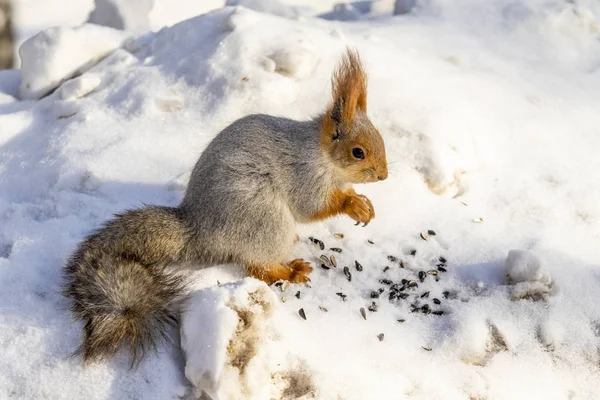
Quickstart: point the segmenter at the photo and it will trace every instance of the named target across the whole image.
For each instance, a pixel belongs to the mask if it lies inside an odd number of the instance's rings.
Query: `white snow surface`
[[[313,262],[310,286],[271,287],[278,303],[269,314],[254,310],[259,321],[258,356],[245,374],[265,377],[263,367],[284,360],[270,372],[293,371],[272,384],[284,398],[354,399],[600,399],[600,262],[600,209],[599,160],[600,92],[599,9],[594,1],[467,1],[459,8],[451,0],[428,0],[404,16],[369,14],[349,23],[309,17],[294,20],[242,8],[223,8],[144,36],[113,51],[99,63],[39,101],[17,101],[19,73],[0,71],[0,372],[0,399],[163,399],[194,398],[196,390],[186,377],[186,359],[177,348],[165,346],[131,371],[125,352],[110,362],[84,368],[79,358],[69,356],[81,341],[81,324],[73,322],[59,293],[62,266],[79,241],[117,212],[146,203],[175,205],[181,200],[192,166],[213,135],[235,119],[254,112],[304,119],[316,115],[328,104],[331,72],[347,44],[359,49],[369,74],[369,115],[384,137],[391,172],[387,181],[355,187],[373,201],[377,216],[367,228],[355,227],[347,216],[299,227],[300,239],[293,255]],[[185,338],[187,354],[203,354],[193,368],[213,372],[228,368],[222,357],[224,343],[238,343],[229,329],[235,318],[230,307],[196,307],[199,317]],[[531,251],[553,286],[541,300],[531,296],[515,299],[514,286],[507,281],[505,263],[510,250]],[[243,292],[265,287],[244,278],[244,272],[233,266],[215,266],[198,272],[202,295],[224,305],[232,298],[244,303]],[[379,280],[416,280],[407,299],[388,301],[389,285]],[[446,271],[418,280],[418,271],[436,270],[440,255],[446,259]],[[320,269],[319,255],[336,255],[338,268]],[[240,374],[221,374],[217,387],[239,384]],[[413,305],[445,312],[441,316],[411,311]],[[327,246],[323,252],[307,239],[317,237]],[[385,289],[377,300],[370,297],[380,287]],[[425,241],[419,233],[434,230]],[[348,265],[352,281],[341,271]],[[376,301],[377,312],[367,310]],[[357,272],[355,259],[364,266]]]

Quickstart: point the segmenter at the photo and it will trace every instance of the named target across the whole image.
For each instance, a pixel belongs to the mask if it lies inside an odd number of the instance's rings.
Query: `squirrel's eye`
[[[360,159],[364,159],[364,153],[362,149],[357,147],[352,149],[352,154],[355,158]]]

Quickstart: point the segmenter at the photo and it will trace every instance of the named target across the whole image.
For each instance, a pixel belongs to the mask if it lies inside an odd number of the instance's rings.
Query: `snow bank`
[[[38,99],[47,94],[68,79],[83,72],[121,45],[127,37],[124,33],[109,28],[87,24],[76,28],[65,28],[61,27],[51,28],[41,32],[28,40],[20,47],[19,52],[21,59],[21,83],[19,89],[19,95],[21,99]]]
[[[404,398],[409,399],[597,399],[600,392],[600,318],[598,274],[599,172],[600,79],[592,61],[596,54],[576,45],[562,53],[561,37],[522,28],[551,12],[533,0],[519,3],[535,12],[522,26],[497,3],[467,2],[463,8],[440,0],[424,3],[401,17],[364,15],[356,22],[329,21],[319,18],[287,19],[241,7],[225,8],[143,36],[115,50],[85,72],[37,102],[14,100],[14,73],[0,73],[0,348],[0,397],[71,399],[77,398],[156,399],[192,397],[196,390],[184,374],[185,362],[174,348],[164,347],[131,372],[124,352],[111,362],[83,369],[79,359],[69,357],[80,341],[82,325],[71,321],[59,292],[61,267],[78,242],[115,213],[147,203],[175,205],[182,199],[191,167],[212,136],[238,117],[257,112],[302,119],[316,115],[330,102],[330,73],[347,45],[358,47],[369,74],[369,114],[385,139],[391,174],[386,181],[355,188],[372,199],[378,217],[364,229],[345,217],[297,227],[300,239],[293,256],[306,258],[315,267],[309,284],[269,288],[250,280],[214,288],[209,287],[243,279],[223,265],[203,270],[205,291],[197,293],[191,312],[202,313],[186,322],[186,348],[192,359],[190,380],[225,397],[229,381],[234,390],[268,391],[274,397],[334,399]],[[244,343],[235,335],[239,322],[237,310],[253,309],[265,339],[242,375],[227,362],[228,343]],[[514,295],[519,284],[549,284],[553,286],[542,301]],[[246,295],[258,290],[273,308],[268,313]],[[338,268],[321,269],[320,255],[336,256]],[[56,49],[57,65],[78,55]],[[263,367],[278,363],[275,379],[268,380]],[[326,243],[323,251],[308,240],[312,236]],[[197,377],[203,371],[212,373],[210,381]],[[507,265],[515,283],[507,285]],[[198,307],[198,299],[213,299]],[[510,249],[527,249],[508,256]]]

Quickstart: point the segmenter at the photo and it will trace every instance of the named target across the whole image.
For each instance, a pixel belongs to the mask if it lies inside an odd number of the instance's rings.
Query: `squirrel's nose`
[[[384,180],[388,177],[388,173],[387,168],[386,169],[380,172],[377,177],[379,181]]]

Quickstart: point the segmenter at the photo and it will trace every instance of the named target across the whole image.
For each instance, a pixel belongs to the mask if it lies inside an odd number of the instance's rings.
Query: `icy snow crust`
[[[35,399],[151,399],[192,398],[197,390],[184,378],[224,399],[230,394],[218,388],[242,388],[247,376],[257,376],[269,385],[244,389],[260,398],[379,399],[598,399],[600,392],[599,222],[600,89],[597,32],[598,10],[591,1],[553,6],[533,0],[521,3],[529,12],[507,12],[507,0],[490,7],[452,8],[448,1],[432,1],[409,16],[372,18],[348,23],[308,18],[295,21],[242,8],[224,8],[145,36],[110,53],[104,59],[38,102],[17,100],[16,73],[0,72],[0,398]],[[369,115],[386,140],[391,175],[385,182],[356,187],[373,200],[378,217],[366,228],[357,227],[346,217],[298,228],[301,239],[294,254],[315,263],[310,286],[296,285],[268,290],[229,265],[200,270],[194,299],[211,298],[212,303],[201,308],[194,300],[184,325],[185,357],[175,348],[165,347],[131,372],[124,352],[109,363],[83,369],[79,359],[68,357],[81,340],[81,325],[72,322],[59,291],[61,267],[78,242],[115,212],[149,203],[176,205],[183,195],[189,172],[200,152],[220,129],[245,114],[259,112],[304,119],[318,114],[328,103],[331,71],[347,44],[359,48],[369,73]],[[223,348],[241,343],[233,330],[239,310],[251,310],[259,322],[255,356],[244,373],[230,369]],[[381,280],[415,279],[419,285],[406,300],[388,301],[389,288]],[[434,268],[442,255],[448,271],[419,281],[416,272]],[[260,289],[270,311],[255,308],[246,294]],[[338,268],[321,269],[317,258],[322,254],[337,256]],[[515,299],[519,283],[548,291]],[[411,303],[445,312],[439,316],[411,311]],[[211,385],[203,387],[193,370],[212,373]],[[309,235],[325,242],[324,252],[308,240]],[[426,242],[418,234],[429,229],[436,231]],[[349,266],[353,281],[346,280],[342,266]],[[386,290],[377,300],[369,296],[381,287]],[[261,368],[275,364],[271,378]],[[376,300],[377,312],[367,310]],[[364,266],[357,272],[355,259]]]

